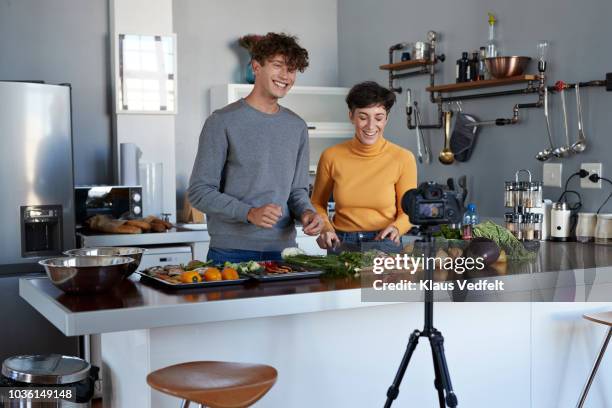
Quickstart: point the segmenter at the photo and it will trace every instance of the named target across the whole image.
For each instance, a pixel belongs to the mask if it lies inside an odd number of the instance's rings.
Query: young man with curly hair
[[[214,112],[206,121],[201,133],[198,150],[188,190],[190,203],[208,215],[208,231],[211,237],[208,259],[216,263],[252,260],[278,260],[283,248],[295,246],[295,219],[300,221],[306,234],[318,235],[324,225],[323,218],[313,209],[308,196],[308,180],[309,150],[307,125],[298,115],[278,104],[278,100],[286,95],[295,82],[297,71],[303,72],[308,65],[308,52],[297,44],[296,37],[283,34],[269,33],[257,42],[252,51],[252,66],[256,77],[253,90],[247,97]]]

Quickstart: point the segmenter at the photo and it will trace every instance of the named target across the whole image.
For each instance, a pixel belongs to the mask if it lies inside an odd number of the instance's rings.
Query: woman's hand
[[[332,249],[336,247],[340,244],[340,240],[334,231],[327,231],[322,233],[317,239],[317,243],[321,249]]]
[[[374,240],[382,240],[386,238],[390,239],[391,240],[397,244],[400,244],[400,236],[399,231],[395,226],[391,225],[390,225],[378,233]]]
[[[320,233],[324,226],[324,221],[322,217],[317,213],[310,210],[306,210],[301,217],[301,222],[303,226],[303,232],[307,235],[313,236]]]

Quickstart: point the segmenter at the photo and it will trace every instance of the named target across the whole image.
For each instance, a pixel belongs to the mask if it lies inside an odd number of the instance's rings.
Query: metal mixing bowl
[[[40,261],[39,264],[44,267],[48,277],[54,285],[65,292],[76,294],[102,292],[110,289],[124,279],[128,274],[128,266],[135,261],[129,257],[95,256],[78,256],[76,257],[54,258]]]
[[[128,276],[135,272],[140,264],[142,256],[147,249],[135,247],[92,247],[90,248],[84,248],[68,250],[64,252],[65,255],[72,256],[126,256],[134,259],[134,262],[129,265],[127,276]]]
[[[500,79],[522,75],[525,71],[527,65],[531,59],[530,57],[520,56],[504,56],[500,57],[486,58],[485,63],[488,70],[493,78]]]

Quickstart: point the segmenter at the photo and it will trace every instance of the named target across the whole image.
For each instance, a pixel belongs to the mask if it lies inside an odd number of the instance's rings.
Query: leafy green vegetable
[[[204,262],[196,260],[192,260],[186,265],[181,264],[180,267],[186,271],[196,270],[194,269],[205,267],[211,265],[212,265],[213,261],[208,261]]]
[[[432,234],[437,237],[440,236],[446,239],[460,239],[462,238],[460,229],[451,229],[449,225],[445,224],[441,224],[443,225],[440,225],[440,231],[436,233]]]
[[[481,237],[488,238],[496,242],[499,247],[505,250],[508,258],[514,260],[527,260],[535,258],[537,254],[526,250],[524,246],[510,231],[505,228],[490,221],[485,222],[474,226],[473,235],[476,237]]]
[[[366,252],[342,252],[338,255],[332,254],[325,256],[316,256],[300,254],[285,258],[285,262],[295,265],[311,269],[319,269],[323,271],[326,276],[339,277],[355,277],[359,276],[360,270],[366,267],[373,265],[373,259],[380,254],[376,251],[368,251]]]

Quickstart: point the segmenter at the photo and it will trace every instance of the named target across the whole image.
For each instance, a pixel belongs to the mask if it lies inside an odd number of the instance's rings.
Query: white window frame
[[[115,38],[115,105],[117,114],[142,114],[173,115],[178,113],[177,58],[177,42],[175,33],[165,34],[152,34],[132,33],[127,32],[123,33],[118,33]],[[142,72],[140,71],[124,72],[122,65],[123,55],[121,55],[122,51],[122,37],[129,36],[135,36],[164,38],[170,38],[172,43],[174,72]],[[121,102],[125,99],[125,95],[127,91],[123,79],[133,77],[141,79],[155,79],[160,81],[160,100],[164,101],[167,96],[166,89],[166,81],[171,74],[174,82],[174,102],[173,106],[161,106],[156,110],[139,110],[131,109]],[[164,57],[161,45],[161,41],[158,41],[157,50],[157,58],[160,63],[159,66],[163,66],[163,61]]]

